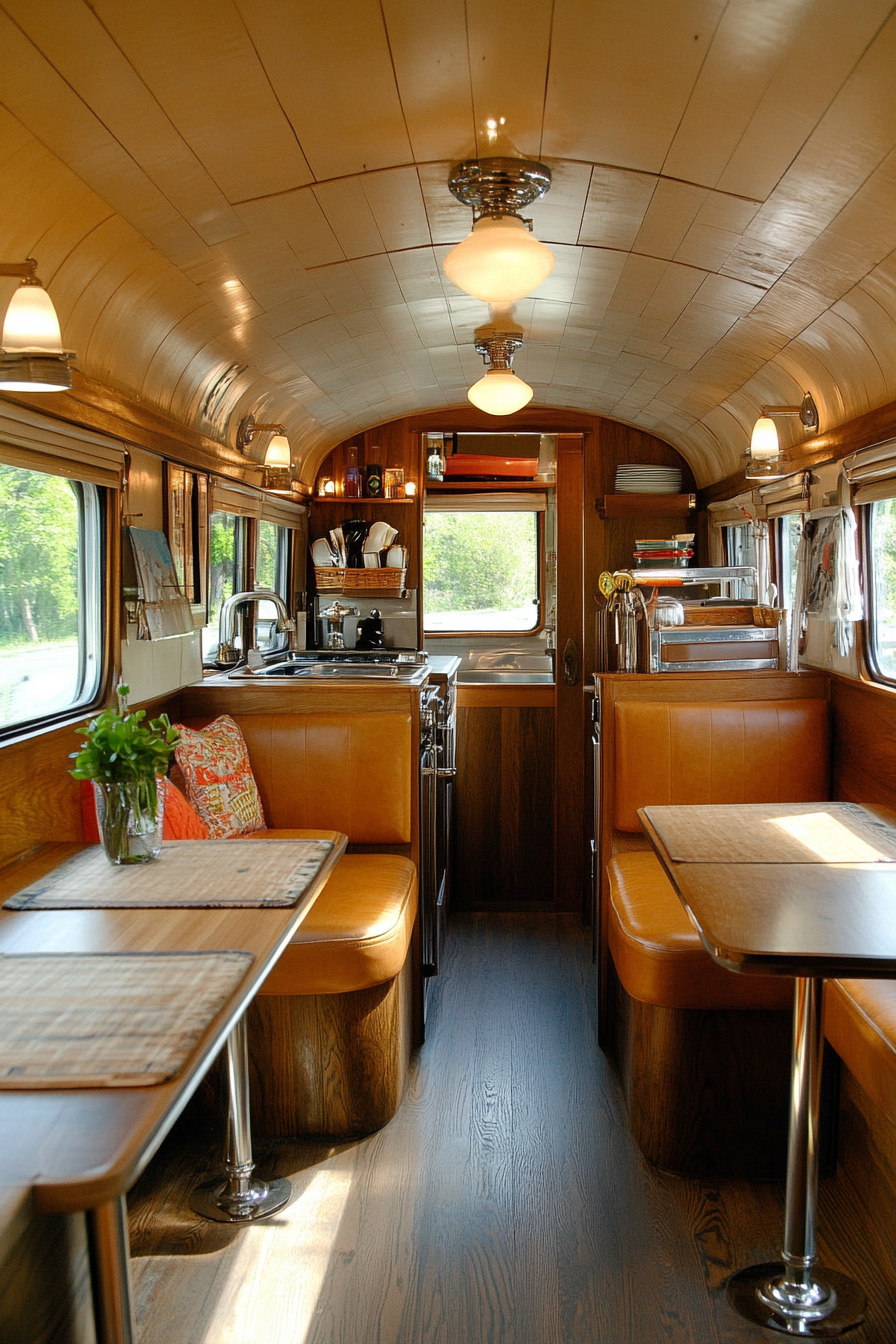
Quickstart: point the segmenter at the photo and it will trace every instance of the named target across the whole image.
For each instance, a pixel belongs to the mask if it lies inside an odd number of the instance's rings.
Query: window
[[[781,516],[778,521],[777,548],[778,576],[780,587],[779,604],[792,611],[794,605],[797,568],[797,553],[803,529],[803,513],[794,513]]]
[[[434,509],[427,502],[423,545],[424,629],[427,633],[531,632],[540,628],[539,571],[540,547],[539,508],[544,509],[543,497],[520,510],[510,507],[492,511],[488,496],[464,497],[464,506],[454,511],[452,498],[445,496]]]
[[[288,600],[290,547],[290,529],[261,519],[256,525],[255,587],[276,591],[284,600]],[[258,646],[263,652],[286,646],[288,638],[286,632],[277,633],[277,611],[272,602],[263,602],[258,605],[256,632]]]
[[[246,520],[238,515],[222,511],[211,514],[209,521],[209,612],[208,623],[202,632],[202,659],[207,662],[214,660],[217,650],[220,611],[224,601],[242,588],[246,531]]]
[[[727,562],[728,566],[757,566],[757,556],[753,525],[749,523],[735,526],[728,526],[724,528]]]
[[[896,681],[896,498],[876,501],[866,506],[867,547],[866,552],[870,574],[869,585],[870,593],[868,629],[871,661],[875,671],[882,679]]]
[[[103,506],[99,489],[94,485],[12,465],[0,464],[0,729],[52,719],[94,704],[103,683],[102,634]]]

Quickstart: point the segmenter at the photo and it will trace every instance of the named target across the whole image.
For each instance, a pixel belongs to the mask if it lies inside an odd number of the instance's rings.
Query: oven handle
[[[456,768],[440,767],[435,771],[438,778],[455,778],[457,773]]]

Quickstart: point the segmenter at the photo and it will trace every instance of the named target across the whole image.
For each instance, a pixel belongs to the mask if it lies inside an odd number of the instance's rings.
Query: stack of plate
[[[682,474],[681,469],[647,464],[619,464],[616,471],[615,488],[616,493],[655,494],[678,494],[681,490]]]

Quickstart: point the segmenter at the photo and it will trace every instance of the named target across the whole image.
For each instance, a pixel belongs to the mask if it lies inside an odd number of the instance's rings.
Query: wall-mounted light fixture
[[[752,433],[750,446],[746,456],[745,479],[775,479],[788,474],[789,468],[786,455],[781,452],[776,426],[773,417],[786,416],[798,416],[807,433],[816,433],[819,428],[819,415],[811,393],[807,391],[800,406],[762,406],[760,417],[755,423]]]
[[[450,251],[444,262],[444,273],[460,288],[472,296],[496,306],[506,306],[527,295],[547,278],[556,263],[553,252],[532,235],[532,221],[523,219],[518,211],[545,194],[551,186],[551,171],[537,161],[496,157],[463,161],[454,167],[448,181],[448,188],[456,198],[472,208],[474,219],[472,234]]]
[[[0,277],[18,278],[21,282],[8,304],[0,340],[0,391],[61,391],[72,387],[71,370],[68,361],[75,358],[74,353],[63,350],[59,321],[52,301],[36,275],[37,262],[33,257],[22,263],[0,263]]]
[[[477,333],[475,348],[482,356],[487,366],[487,373],[468,390],[468,398],[473,405],[491,415],[500,416],[511,414],[528,404],[533,395],[533,389],[513,372],[512,363],[515,352],[522,344],[522,334],[506,332]]]
[[[263,488],[284,492],[291,492],[291,455],[289,441],[285,434],[285,426],[280,423],[260,423],[250,414],[240,422],[237,432],[237,448],[245,454],[257,434],[271,431],[273,435],[267,446],[263,463],[264,469]]]

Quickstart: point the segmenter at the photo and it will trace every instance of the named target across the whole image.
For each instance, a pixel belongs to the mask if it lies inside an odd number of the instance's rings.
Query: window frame
[[[78,685],[83,697],[54,712],[37,715],[0,726],[0,743],[5,744],[70,724],[76,724],[102,707],[108,698],[113,672],[112,648],[117,628],[113,630],[112,613],[116,610],[112,593],[113,577],[109,560],[113,552],[112,529],[118,527],[120,512],[116,493],[108,488],[35,465],[18,468],[40,475],[52,475],[67,482],[72,488],[77,503],[79,539],[78,550]],[[93,694],[86,693],[90,648],[88,640],[93,640],[96,669]]]
[[[421,577],[422,630],[424,640],[445,638],[452,639],[482,638],[487,639],[527,639],[542,633],[546,625],[545,511],[532,510],[536,518],[536,560],[537,622],[533,627],[522,630],[472,630],[468,629],[454,630],[427,630],[426,622],[425,584],[423,578],[424,557],[421,553],[420,573]],[[478,513],[488,513],[489,494],[482,491],[483,508],[472,511]],[[424,497],[423,514],[423,547],[425,551],[425,525],[426,505]],[[465,488],[464,495],[478,494],[475,489]],[[451,512],[447,506],[442,506],[440,512]]]
[[[874,567],[874,544],[872,511],[875,503],[887,501],[881,500],[861,504],[857,506],[859,518],[860,542],[859,546],[865,605],[865,616],[861,623],[863,633],[861,653],[869,680],[889,688],[896,688],[896,676],[890,677],[881,671],[875,635],[876,631],[876,589]]]

